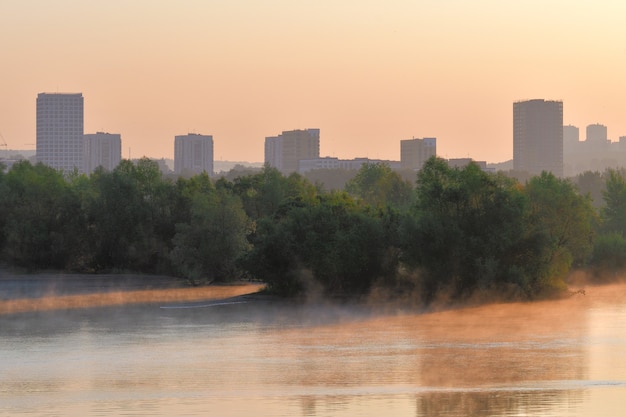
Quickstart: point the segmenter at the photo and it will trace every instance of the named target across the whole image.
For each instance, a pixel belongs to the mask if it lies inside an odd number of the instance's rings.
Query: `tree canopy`
[[[425,304],[438,299],[462,300],[486,290],[531,299],[565,289],[568,272],[574,267],[613,271],[626,266],[626,184],[622,170],[579,177],[576,183],[545,173],[522,182],[505,175],[485,172],[476,164],[452,169],[444,160],[432,157],[415,177],[414,185],[385,164],[366,164],[347,181],[344,189],[328,191],[297,174],[286,176],[270,166],[213,179],[205,173],[176,179],[162,175],[157,164],[151,160],[124,161],[112,171],[97,170],[88,176],[75,173],[65,175],[41,164],[17,163],[6,173],[0,172],[0,263],[28,269],[56,269],[87,272],[126,271],[174,275],[195,283],[228,281],[243,278],[262,280],[274,294],[297,295],[314,290],[330,296],[363,297],[380,285],[408,291]],[[596,210],[590,196],[601,179],[605,204]]]

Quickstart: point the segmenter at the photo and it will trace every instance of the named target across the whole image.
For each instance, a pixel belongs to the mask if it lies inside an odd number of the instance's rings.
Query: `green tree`
[[[588,195],[591,197],[592,205],[597,209],[604,206],[603,194],[605,190],[605,175],[596,171],[586,171],[576,176],[575,180],[575,184],[581,195]]]
[[[163,263],[169,259],[168,255],[171,248],[171,240],[175,232],[173,218],[177,202],[175,187],[168,181],[164,180],[157,164],[145,157],[136,164],[124,159],[112,172],[96,171],[91,177],[94,189],[92,199],[88,205],[88,216],[90,223],[91,240],[94,244],[94,266],[97,270],[116,269],[149,272],[157,272],[168,268]]]
[[[251,249],[243,260],[243,267],[253,277],[261,280],[266,283],[268,288],[272,293],[283,296],[295,296],[301,294],[305,287],[302,277],[302,264],[298,256],[298,249],[296,239],[286,219],[275,220],[264,216],[256,222],[256,230],[252,237],[252,244]]]
[[[624,178],[624,170],[609,169],[605,172],[602,193],[604,200],[604,204],[600,209],[600,221],[599,233],[594,240],[593,254],[589,263],[596,279],[606,279],[626,267],[626,182]]]
[[[3,258],[14,265],[31,269],[50,268],[62,269],[66,267],[70,261],[74,249],[79,246],[80,233],[76,233],[82,228],[79,212],[80,203],[60,172],[41,164],[32,165],[27,161],[22,161],[13,165],[10,171],[6,174],[4,187],[6,192],[3,197],[6,213]]]
[[[563,179],[558,179],[552,174],[544,172],[539,176],[533,177],[526,185],[525,192],[529,200],[529,213],[528,217],[527,234],[541,244],[540,255],[536,262],[538,269],[531,288],[534,293],[538,293],[552,289],[557,290],[565,288],[564,280],[571,267],[584,265],[591,254],[592,249],[594,225],[597,221],[597,216],[592,206],[590,197],[581,195],[570,181]]]
[[[178,223],[173,241],[173,248],[170,256],[178,274],[194,282],[227,281],[240,277],[241,273],[237,263],[250,247],[246,237],[251,231],[251,223],[244,211],[240,199],[224,189],[215,190],[208,187],[204,187],[191,197],[191,217],[189,223]]]
[[[599,234],[595,239],[592,256],[590,264],[597,279],[606,280],[613,277],[618,273],[622,271],[626,268],[626,239],[622,234],[615,232]]]
[[[258,174],[241,177],[235,179],[232,187],[233,192],[241,198],[246,212],[249,217],[255,220],[265,217],[272,217],[287,200],[304,200],[314,198],[317,193],[316,188],[309,183],[302,177],[295,173],[287,177],[283,175],[275,168],[266,165]]]
[[[345,193],[331,193],[318,196],[317,200],[293,202],[284,206],[272,219],[264,218],[259,221],[253,248],[245,264],[253,275],[265,280],[273,291],[285,295],[292,295],[303,290],[312,283],[321,288],[329,295],[357,296],[367,293],[376,280],[394,274],[397,266],[397,252],[388,250],[392,234],[389,219],[381,212],[360,204]]]
[[[376,280],[395,273],[396,262],[388,257],[389,253],[390,236],[386,232],[382,213],[360,205],[343,193],[334,193],[321,199],[320,204],[293,211],[291,216],[293,223],[292,233],[296,235],[296,240],[299,244],[299,258],[303,260],[306,268],[311,270],[315,278],[329,294],[359,295],[367,293]]]
[[[406,217],[402,229],[404,261],[410,266],[420,270],[420,289],[423,301],[429,302],[444,293],[453,298],[467,297],[479,289],[497,288],[518,281],[520,275],[524,275],[526,257],[521,249],[524,244],[524,215],[526,207],[526,200],[518,183],[508,177],[486,173],[473,163],[462,169],[450,168],[444,160],[431,157],[418,175],[416,191],[417,203],[411,215]]]
[[[327,192],[344,190],[347,183],[356,176],[359,171],[352,169],[335,168],[337,169],[316,169],[309,171],[304,174],[308,181],[319,186],[319,188]]]
[[[240,164],[236,164],[231,170],[225,173],[221,173],[220,177],[229,182],[233,182],[236,179],[242,177],[255,175],[261,171],[261,168],[254,167],[244,166]]]
[[[606,233],[618,233],[626,238],[626,181],[622,172],[610,168],[606,173],[605,189],[603,194],[605,205],[601,210],[602,221],[602,230]]]
[[[377,207],[381,207],[388,205],[399,207],[407,206],[411,202],[412,188],[410,182],[403,180],[401,176],[392,170],[387,164],[379,163],[366,163],[361,168],[355,177],[346,184],[345,190],[352,195],[361,199],[367,204]]]

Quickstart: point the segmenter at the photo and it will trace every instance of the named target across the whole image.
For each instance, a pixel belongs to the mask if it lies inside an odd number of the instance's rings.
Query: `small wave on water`
[[[219,306],[239,304],[244,304],[248,301],[215,301],[217,302],[204,303],[200,304],[194,303],[195,304],[176,305],[172,305],[160,306],[161,309],[184,309],[203,308]]]

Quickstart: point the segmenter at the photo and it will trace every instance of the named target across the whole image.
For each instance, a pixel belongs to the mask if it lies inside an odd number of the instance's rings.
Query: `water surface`
[[[91,308],[54,309],[0,315],[0,415],[55,416],[207,416],[469,416],[622,416],[626,387],[626,285],[587,288],[585,294],[558,301],[496,305],[425,314],[400,311],[380,313],[364,307],[289,304],[255,300],[220,298],[195,303],[159,302]]]

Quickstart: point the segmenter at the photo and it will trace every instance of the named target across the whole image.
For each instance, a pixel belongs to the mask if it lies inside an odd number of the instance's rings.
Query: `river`
[[[626,284],[586,287],[586,293],[555,301],[490,305],[422,314],[409,311],[380,311],[362,306],[340,306],[320,303],[301,305],[247,298],[229,298],[220,292],[215,298],[203,293],[205,300],[120,302],[88,309],[77,304],[0,313],[0,416],[456,416],[623,416],[626,394]]]

